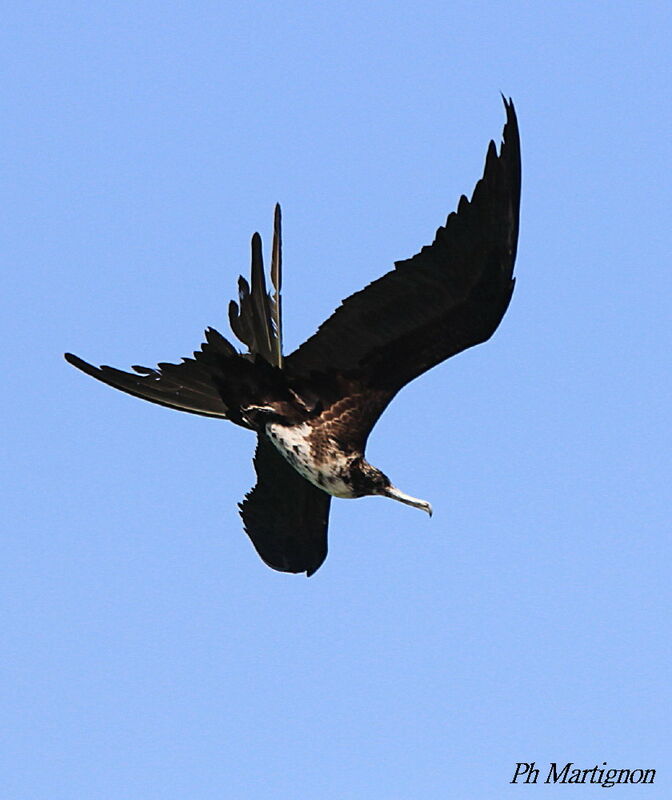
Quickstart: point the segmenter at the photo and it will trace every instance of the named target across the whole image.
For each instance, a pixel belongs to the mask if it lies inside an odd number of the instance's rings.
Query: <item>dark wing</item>
[[[320,567],[327,555],[327,534],[329,510],[331,497],[304,479],[280,454],[264,434],[259,434],[254,464],[258,479],[256,485],[239,506],[245,529],[262,560],[269,566],[280,571],[295,573],[305,572],[309,577]]]
[[[521,174],[518,126],[513,102],[504,100],[507,118],[499,155],[494,142],[490,142],[483,177],[478,181],[470,201],[462,195],[457,211],[450,214],[444,227],[439,228],[433,243],[411,258],[394,264],[396,268],[346,300],[312,337],[284,360],[289,375],[300,377],[331,370],[360,377],[365,386],[385,390],[386,402],[406,383],[447,358],[488,339],[495,331],[510,301],[514,283],[512,275],[517,246]]]
[[[229,360],[242,358],[228,341],[214,329],[210,328],[205,331],[206,341],[192,358],[183,359],[183,364],[160,363],[157,369],[139,366],[132,367],[138,374],[129,373],[107,366],[96,367],[69,353],[64,356],[69,363],[95,378],[115,388],[135,396],[170,408],[210,417],[229,418],[228,410],[215,383],[225,381],[225,365]]]
[[[252,240],[251,285],[242,276],[239,280],[240,309],[233,300],[229,309],[232,330],[247,346],[250,353],[242,355],[220,334],[210,327],[206,331],[206,341],[192,358],[183,359],[181,364],[162,363],[156,368],[134,366],[135,374],[107,366],[97,367],[70,353],[64,354],[67,361],[87,374],[115,388],[140,398],[175,409],[205,416],[225,418],[249,428],[240,413],[240,398],[254,389],[259,382],[254,365],[258,354],[269,364],[280,366],[282,362],[281,319],[281,211],[277,204],[275,214],[271,275],[275,292],[273,298],[267,293],[264,275],[260,236],[255,234]]]

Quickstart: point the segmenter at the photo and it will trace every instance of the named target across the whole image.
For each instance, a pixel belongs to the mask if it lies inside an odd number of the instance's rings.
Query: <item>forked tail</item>
[[[279,204],[275,204],[274,229],[271,263],[271,279],[274,291],[272,295],[267,292],[263,261],[261,238],[257,232],[252,236],[251,248],[252,252],[251,279],[250,284],[241,276],[238,282],[239,302],[231,301],[229,305],[229,319],[231,328],[240,341],[244,343],[251,354],[260,354],[268,363],[282,368],[282,332],[281,309],[282,255],[281,224],[281,210]]]

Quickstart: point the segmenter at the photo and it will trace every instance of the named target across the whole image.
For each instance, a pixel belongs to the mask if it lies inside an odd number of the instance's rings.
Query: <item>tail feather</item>
[[[271,369],[282,365],[280,295],[281,283],[281,257],[280,208],[278,204],[275,214],[271,275],[275,291],[274,298],[267,293],[260,237],[256,233],[252,239],[252,264],[250,285],[242,276],[239,280],[239,306],[233,300],[228,311],[232,330],[250,352],[241,355],[228,340],[212,327],[205,330],[206,340],[191,358],[183,358],[181,363],[160,362],[155,368],[135,364],[131,373],[108,366],[95,366],[70,353],[64,354],[67,361],[87,374],[115,388],[137,397],[171,408],[205,416],[225,418],[245,427],[252,427],[241,410],[248,404],[261,402],[268,392],[287,392],[278,372]]]
[[[274,228],[271,269],[271,278],[275,293],[271,299],[271,313],[273,329],[275,336],[274,345],[275,365],[282,368],[283,364],[282,341],[282,308],[281,299],[282,277],[282,247],[281,224],[281,210],[280,205],[276,203],[274,217]]]
[[[239,296],[238,304],[233,300],[229,305],[229,319],[231,328],[237,337],[247,346],[249,353],[261,355],[270,365],[282,366],[281,285],[281,212],[278,204],[275,212],[271,272],[271,277],[275,292],[273,298],[267,291],[263,262],[261,238],[257,232],[253,235],[251,243],[252,260],[250,285],[241,275],[238,282]]]

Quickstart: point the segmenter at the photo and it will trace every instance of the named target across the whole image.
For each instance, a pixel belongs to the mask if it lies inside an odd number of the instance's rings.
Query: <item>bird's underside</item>
[[[507,118],[500,153],[490,141],[483,175],[469,200],[464,195],[431,244],[346,300],[303,345],[286,357],[282,357],[280,208],[276,206],[271,265],[272,294],[267,293],[259,234],[253,236],[251,280],[239,279],[239,299],[228,307],[231,329],[248,350],[241,353],[215,329],[207,328],[201,349],[178,364],[162,363],[156,368],[133,366],[135,374],[106,366],[96,367],[69,353],[67,361],[104,383],[151,402],[195,414],[226,419],[258,433],[254,463],[258,482],[239,506],[245,529],[262,559],[274,569],[312,575],[326,558],[330,496],[349,497],[380,494],[431,512],[429,504],[398,491],[382,472],[367,463],[363,454],[370,431],[390,401],[405,384],[447,358],[487,339],[494,333],[511,299],[517,242],[520,195],[520,147],[514,103],[504,100]]]

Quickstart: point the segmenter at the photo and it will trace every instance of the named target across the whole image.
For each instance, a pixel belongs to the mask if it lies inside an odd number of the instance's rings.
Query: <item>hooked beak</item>
[[[405,504],[409,505],[427,512],[431,518],[432,514],[432,505],[426,501],[413,497],[390,485],[384,490],[383,495],[399,501]]]

